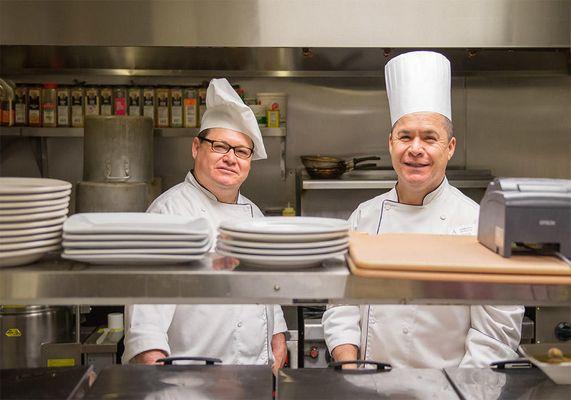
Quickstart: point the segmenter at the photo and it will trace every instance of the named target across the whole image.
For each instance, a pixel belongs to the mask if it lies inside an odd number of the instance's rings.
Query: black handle
[[[216,363],[222,363],[222,360],[218,359],[219,358],[199,357],[186,357],[182,356],[180,357],[168,357],[157,360],[156,362],[163,362],[165,366],[166,365],[173,365],[174,360],[175,361],[204,361],[206,365],[213,365]]]
[[[507,369],[519,369],[532,368],[534,365],[525,358],[518,358],[518,359],[498,361],[490,363],[490,367],[500,370]]]
[[[332,362],[328,364],[328,367],[333,368],[336,370],[341,370],[343,365],[351,364],[364,365],[376,365],[376,371],[388,371],[392,369],[392,366],[389,364],[380,362],[365,360],[350,360],[348,361],[344,361]],[[368,372],[372,370],[362,370]]]
[[[377,168],[379,166],[375,163],[366,163],[364,164],[359,164],[355,166],[354,165],[354,170],[368,170]]]
[[[353,163],[353,165],[355,165],[364,161],[369,161],[378,160],[382,159],[378,156],[367,156],[365,157],[357,157],[352,159]]]

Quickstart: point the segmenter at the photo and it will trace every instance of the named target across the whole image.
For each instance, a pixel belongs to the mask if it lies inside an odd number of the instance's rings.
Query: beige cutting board
[[[385,234],[372,236],[367,234],[352,232],[350,236],[350,242],[349,253],[357,269],[399,271],[473,273],[503,274],[540,275],[555,275],[571,277],[571,267],[558,258],[549,256],[521,255],[505,258],[493,252],[480,244],[474,236],[411,234]]]
[[[357,276],[371,278],[429,281],[450,282],[473,282],[486,283],[509,284],[518,284],[559,285],[571,285],[571,276],[551,275],[529,275],[509,274],[485,273],[438,272],[393,270],[369,269],[357,268],[349,256],[347,258],[348,264],[352,273]]]

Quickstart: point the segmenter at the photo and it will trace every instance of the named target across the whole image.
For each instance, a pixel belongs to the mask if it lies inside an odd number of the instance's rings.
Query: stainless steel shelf
[[[36,137],[83,137],[84,128],[60,127],[0,127],[0,136],[13,136]],[[155,128],[155,136],[164,137],[193,137],[199,134],[199,128]],[[286,127],[271,128],[260,127],[263,137],[286,137]]]
[[[98,305],[144,303],[165,304],[211,304],[254,303],[294,305],[335,303],[358,304],[505,304],[571,306],[571,285],[521,285],[439,282],[361,278],[351,275],[342,260],[329,260],[323,267],[301,270],[282,271],[238,268],[234,270],[215,269],[211,258],[179,266],[158,265],[154,266],[96,266],[65,261],[55,256],[45,261],[27,266],[0,269],[0,304],[89,304]]]

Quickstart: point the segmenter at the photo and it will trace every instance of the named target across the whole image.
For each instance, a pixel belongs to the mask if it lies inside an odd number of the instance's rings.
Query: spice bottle
[[[43,85],[41,102],[42,106],[42,126],[47,127],[54,127],[57,125],[56,112],[56,106],[57,98],[56,94],[57,86],[55,83],[47,83]]]
[[[207,87],[202,87],[198,89],[198,105],[199,109],[198,120],[200,125],[200,121],[206,110],[206,101]]]
[[[100,104],[101,102],[100,111],[101,116],[109,116],[113,115],[113,95],[111,87],[100,87]]]
[[[197,97],[197,91],[193,88],[186,88],[183,90],[184,100],[184,108],[183,117],[184,127],[190,128],[193,127],[197,127],[197,116],[198,112]]]
[[[70,126],[70,89],[67,87],[58,87],[57,92],[57,126]]]
[[[14,94],[15,85],[6,81],[0,79],[1,88],[0,103],[1,114],[0,116],[1,124],[5,126],[10,126],[14,125],[14,100],[15,92]]]
[[[17,86],[15,90],[14,104],[15,114],[15,120],[14,118],[15,125],[24,126],[27,124],[27,114],[28,94],[28,90],[26,86]]]
[[[141,116],[141,91],[139,87],[132,87],[128,89],[128,114],[131,116]]]
[[[41,126],[41,87],[30,87],[28,91],[28,122],[29,126]]]
[[[182,89],[177,87],[178,88],[171,88],[170,92],[171,114],[170,122],[170,126],[174,128],[178,128],[183,126],[183,104]]]
[[[156,127],[169,127],[169,88],[158,88],[156,91],[157,110]]]
[[[114,115],[123,116],[127,114],[127,108],[126,89],[123,87],[117,87],[113,89],[113,94],[114,102],[113,100],[114,110]]]
[[[89,87],[85,89],[85,115],[100,115],[100,102],[99,87]]]
[[[70,92],[71,102],[71,123],[72,127],[83,127],[84,121],[84,91],[82,87],[73,87]]]
[[[143,89],[143,115],[148,117],[155,118],[155,91],[153,87],[147,87]]]

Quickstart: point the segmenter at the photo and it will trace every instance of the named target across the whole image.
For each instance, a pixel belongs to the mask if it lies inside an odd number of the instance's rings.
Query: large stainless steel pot
[[[150,197],[149,188],[149,184],[136,182],[128,183],[84,182],[78,182],[77,189],[77,193],[76,208],[77,212],[144,212],[148,206]]]
[[[2,336],[0,342],[0,368],[28,368],[41,366],[41,344],[46,343],[68,342],[73,340],[72,330],[73,326],[73,319],[70,309],[66,307],[36,306],[0,306],[0,325]]]
[[[84,139],[84,168],[83,175],[84,181],[107,182],[150,182],[153,177],[153,121],[150,117],[128,116],[87,116],[85,120]]]

